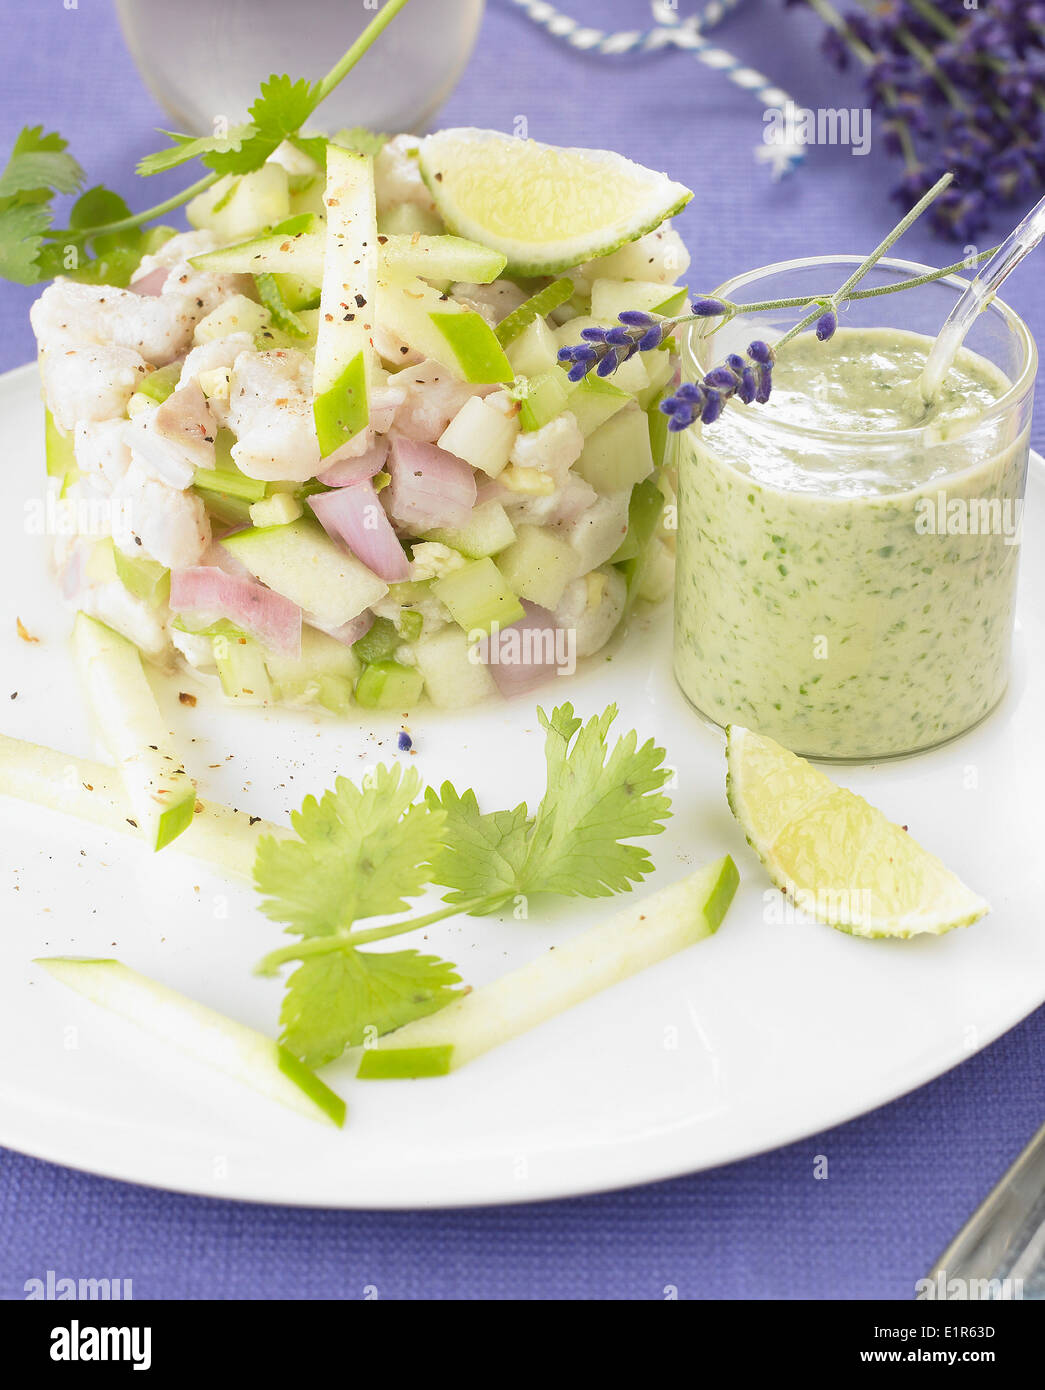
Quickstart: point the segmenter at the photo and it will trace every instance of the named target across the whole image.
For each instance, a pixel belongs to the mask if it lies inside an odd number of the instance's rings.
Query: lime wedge
[[[897,825],[855,793],[837,786],[828,776],[772,740],[735,725],[727,728],[727,796],[731,809],[773,881],[797,907],[829,925],[859,936],[905,938],[921,934],[938,934],[973,923],[989,911],[989,904]]]
[[[420,143],[420,171],[449,230],[505,254],[510,272],[527,276],[551,274],[609,253],[647,233],[683,207],[693,195],[686,187],[610,151],[555,147],[493,131],[455,127],[429,135]]]

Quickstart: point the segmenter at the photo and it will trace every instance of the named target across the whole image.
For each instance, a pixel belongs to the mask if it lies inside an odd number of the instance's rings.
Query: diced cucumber
[[[268,309],[238,293],[230,296],[196,324],[194,334],[194,343],[198,345],[220,339],[235,333],[243,332],[253,334],[272,325]]]
[[[274,275],[269,272],[262,272],[254,275],[255,286],[260,300],[269,313],[273,327],[291,338],[300,340],[309,336],[304,323],[285,300]]]
[[[319,317],[319,310],[303,310],[294,312],[304,336],[294,333],[288,333],[271,323],[259,329],[254,333],[255,347],[257,351],[294,349],[305,352],[313,351],[318,337]]]
[[[170,747],[170,736],[144,672],[139,652],[129,641],[83,613],[78,613],[74,627],[74,644],[78,665],[88,702],[109,751],[120,772],[140,832],[154,850],[161,850],[186,829],[192,820],[196,789]]]
[[[403,640],[391,619],[384,617],[377,617],[367,632],[352,644],[351,650],[355,658],[367,665],[390,659]]]
[[[382,271],[378,283],[377,321],[423,356],[440,362],[462,380],[478,383],[506,383],[513,380],[513,371],[493,331],[482,316],[440,293],[421,279]]]
[[[346,1110],[344,1102],[299,1060],[273,1040],[133,970],[114,959],[92,959],[53,957],[35,961],[57,980],[93,1002],[116,1013],[196,1060],[225,1074],[305,1116],[343,1126]]]
[[[632,398],[627,393],[611,382],[592,373],[575,384],[571,384],[567,407],[574,416],[582,433],[587,437],[626,406]]]
[[[497,477],[505,468],[519,432],[519,419],[514,416],[508,416],[479,396],[471,396],[454,417],[438,440],[438,446],[492,477]]]
[[[113,545],[113,560],[116,577],[133,596],[153,606],[168,602],[170,589],[170,571],[162,565],[143,556],[129,556]]]
[[[559,345],[555,335],[543,318],[537,318],[505,349],[508,359],[517,376],[531,378],[558,369],[557,353]]]
[[[72,758],[66,753],[0,735],[0,793],[71,815],[110,831],[137,836],[133,810],[117,770],[97,762]],[[194,819],[172,847],[206,861],[249,881],[252,877],[259,839],[266,834],[289,836],[291,830],[223,805],[196,799]]]
[[[485,284],[496,280],[506,264],[506,257],[476,242],[450,235],[400,234],[381,234],[380,239],[382,264],[389,269],[402,274],[419,276],[427,280]]]
[[[467,708],[497,693],[497,688],[487,668],[480,659],[477,648],[469,643],[467,636],[459,627],[450,625],[422,637],[413,645],[417,666],[424,678],[426,695],[434,706],[446,709]]]
[[[272,702],[273,694],[263,650],[257,642],[242,632],[230,635],[220,634],[211,638],[214,658],[223,691],[227,697],[243,704],[260,705]]]
[[[327,224],[318,334],[315,352],[314,413],[321,456],[326,458],[367,426],[369,419],[369,396],[377,357],[372,344],[375,320],[378,255],[373,159],[328,143],[326,192]]]
[[[423,631],[424,625],[424,617],[420,611],[404,608],[399,611],[396,621],[397,631],[404,642],[411,643],[417,640]]]
[[[238,470],[197,468],[193,478],[193,487],[209,492],[217,492],[229,497],[242,499],[251,504],[259,502],[266,497],[266,483],[261,480],[250,478]]]
[[[533,962],[469,993],[437,1013],[415,1021],[381,1039],[363,1051],[358,1073],[360,1079],[391,1079],[443,1075],[588,998],[716,933],[734,896],[740,878],[732,859],[727,856],[680,881],[628,905],[609,921],[545,952]]]
[[[399,203],[379,214],[378,223],[379,232],[390,236],[437,235],[445,231],[443,221],[436,212],[416,204],[406,203]]]
[[[157,369],[146,376],[137,387],[137,393],[145,396],[150,400],[158,404],[166,400],[177,388],[183,364],[179,361]]]
[[[566,374],[556,366],[550,371],[527,380],[525,393],[520,398],[520,423],[523,431],[536,431],[555,418],[566,408],[569,395],[569,384]]]
[[[476,559],[495,555],[510,545],[515,539],[515,530],[502,504],[495,499],[475,506],[466,525],[460,528],[436,528],[425,538],[451,547],[469,558]]]
[[[303,507],[301,502],[293,493],[279,492],[254,503],[250,508],[250,520],[255,527],[263,528],[288,524],[298,519],[303,513]]]
[[[306,624],[302,627],[300,656],[292,656],[272,650],[266,653],[266,665],[278,698],[289,703],[319,703],[337,713],[344,713],[351,703],[352,690],[361,668],[353,648]]]
[[[408,710],[416,704],[422,694],[424,682],[423,675],[416,668],[402,665],[394,660],[383,660],[367,666],[358,680],[355,690],[355,697],[358,704],[365,708],[396,709]]]
[[[318,525],[303,517],[297,521],[274,527],[246,530],[225,538],[222,544],[263,583],[290,599],[324,626],[337,627],[357,616],[385,595],[388,587],[359,561],[330,540]]]
[[[504,348],[515,342],[526,329],[536,322],[543,322],[544,318],[571,298],[574,289],[573,282],[568,278],[564,277],[546,286],[533,295],[498,324],[496,332],[499,341]]]
[[[76,471],[74,440],[74,432],[64,433],[59,429],[50,410],[45,407],[45,449],[46,471],[49,476],[61,479]]]
[[[267,162],[260,169],[241,176],[228,175],[190,201],[186,208],[186,214],[191,227],[212,229],[223,241],[234,241],[247,237],[288,217],[291,212],[287,171],[277,164]]]
[[[687,286],[666,286],[660,283],[640,280],[601,279],[594,280],[591,290],[591,315],[605,324],[616,324],[621,311],[632,310],[669,316],[685,311]]]
[[[312,284],[320,284],[323,275],[324,241],[321,222],[317,222],[318,228],[289,233],[266,233],[257,237],[192,257],[189,262],[196,268],[214,273],[277,274],[296,276]]]
[[[629,489],[654,471],[648,420],[645,411],[632,407],[614,416],[588,437],[583,452],[574,466],[574,472],[585,479],[598,493],[611,493]]]
[[[568,543],[545,528],[531,525],[519,525],[515,542],[498,556],[496,563],[512,589],[521,596],[548,609],[554,609],[560,601],[567,585],[577,576],[579,562],[577,554]]]
[[[211,519],[227,527],[247,527],[251,525],[250,509],[253,504],[245,499],[233,497],[226,494],[201,488],[193,488],[194,493],[202,500]]]
[[[432,583],[432,592],[446,607],[454,619],[466,633],[488,633],[495,625],[504,628],[526,615],[516,595],[509,587],[502,572],[491,558],[483,558],[471,562]]]

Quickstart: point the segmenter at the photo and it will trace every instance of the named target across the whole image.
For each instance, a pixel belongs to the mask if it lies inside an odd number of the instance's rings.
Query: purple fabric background
[[[702,1175],[601,1197],[517,1208],[411,1214],[307,1212],[174,1196],[100,1180],[0,1150],[0,1298],[22,1298],[24,1281],[53,1269],[60,1275],[130,1277],[137,1298],[362,1298],[368,1285],[385,1298],[662,1298],[669,1284],[683,1297],[912,1297],[914,1284],[1041,1122],[1045,1043],[1045,1009],[953,1072],[887,1108],[787,1149]],[[857,161],[844,148],[815,149],[797,177],[776,185],[752,157],[763,128],[757,103],[679,52],[624,62],[581,55],[554,42],[503,0],[490,0],[479,46],[441,121],[507,128],[523,114],[535,139],[615,147],[690,184],[698,193],[679,223],[695,259],[690,285],[708,291],[728,274],[774,259],[821,252],[869,250],[896,218],[887,196],[894,169],[879,150]],[[5,52],[0,97],[0,148],[7,148],[20,124],[42,122],[67,134],[93,181],[105,180],[142,205],[129,170],[156,143],[150,128],[165,122],[136,75],[108,3],[0,0]],[[751,0],[717,32],[722,44],[782,82],[803,106],[862,104],[853,84],[823,69],[815,51],[816,26],[773,0]],[[25,313],[33,293],[3,285],[0,290],[0,370],[30,359],[33,349]],[[649,10],[642,0],[560,0],[567,13],[600,27],[645,27]],[[1039,261],[1014,274],[1007,294],[1041,339],[1045,323],[1045,282]],[[962,254],[918,228],[903,241],[902,255],[940,264]],[[816,1154],[829,1156],[829,1181],[811,1177]],[[1045,441],[1045,410],[1038,412],[1037,443]],[[177,174],[157,197],[180,186]]]

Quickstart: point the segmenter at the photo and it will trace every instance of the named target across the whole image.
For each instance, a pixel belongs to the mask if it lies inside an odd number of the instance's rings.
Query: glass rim
[[[1003,300],[996,295],[981,313],[993,313],[1002,318],[1022,347],[1022,368],[1005,392],[987,407],[975,425],[961,437],[966,438],[1014,409],[1032,392],[1037,371],[1037,346],[1026,322]],[[838,430],[802,425],[773,418],[760,420],[755,416],[752,421],[765,428],[803,437],[837,441],[856,440],[864,446],[919,440],[924,434],[925,425],[878,431]],[[773,274],[792,272],[825,265],[857,266],[866,258],[854,255],[813,256],[772,263],[731,277],[720,284],[712,297],[733,298],[732,291]],[[683,366],[698,367],[697,344],[710,338],[712,333],[701,334],[702,322],[689,325],[682,342]],[[905,272],[910,277],[929,273],[939,268],[898,258],[882,257],[868,273],[880,268]],[[933,282],[960,292],[968,286],[969,280],[954,272]],[[747,412],[748,408],[730,400],[725,408]]]

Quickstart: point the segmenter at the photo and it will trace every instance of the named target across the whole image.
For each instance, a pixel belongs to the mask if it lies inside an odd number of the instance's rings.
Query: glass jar
[[[721,726],[735,722],[770,736],[801,755],[833,760],[869,760],[914,752],[953,738],[981,720],[1001,698],[1009,673],[1036,350],[1026,325],[997,299],[978,318],[965,345],[1009,381],[993,403],[948,427],[834,429],[787,421],[786,411],[730,402],[717,422],[678,434],[679,503],[674,656],[677,681],[698,712]],[[728,281],[714,293],[737,303],[797,298],[801,305],[695,325],[683,346],[683,376],[690,381],[758,337],[773,343],[803,314],[802,306],[842,283],[861,258],[807,258],[766,267]],[[908,291],[848,303],[839,318],[846,327],[935,335],[966,281],[949,277]],[[859,285],[867,290],[925,273],[929,267],[885,259]]]
[[[242,122],[262,80],[274,73],[315,80],[324,75],[376,15],[377,7],[340,0],[300,0],[288,9],[285,0],[177,0],[115,0],[125,38],[148,88],[179,129],[192,134],[210,134],[218,117]],[[471,54],[483,12],[483,0],[414,0],[396,17],[342,84],[331,94],[316,117],[316,128],[328,131],[355,126],[392,133],[422,129],[450,94]]]

